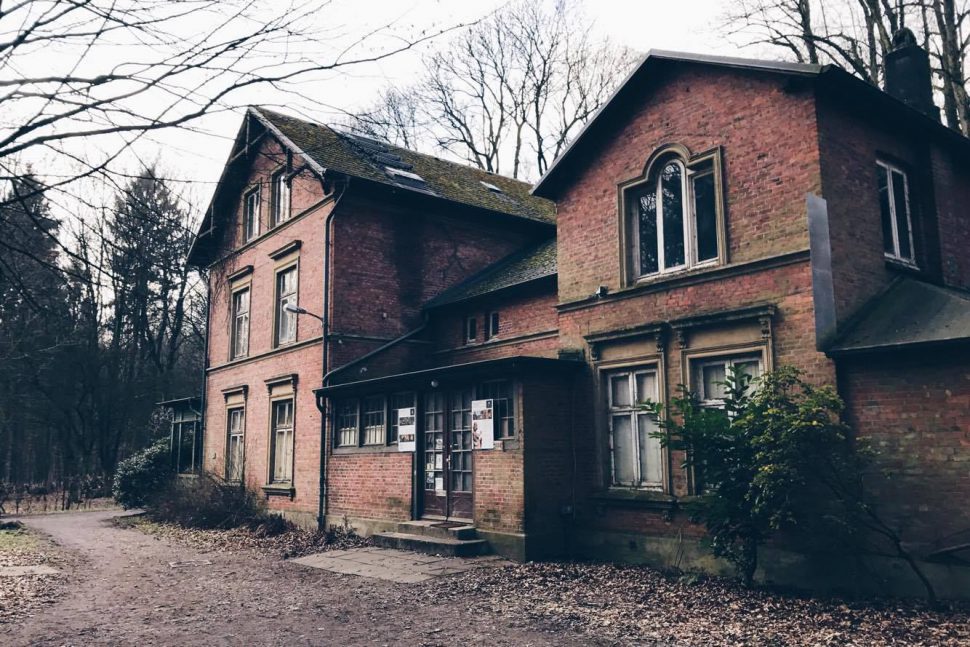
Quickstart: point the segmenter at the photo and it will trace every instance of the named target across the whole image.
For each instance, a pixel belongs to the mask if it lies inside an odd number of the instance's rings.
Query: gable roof
[[[238,172],[248,157],[242,153],[254,142],[249,131],[250,122],[267,131],[318,175],[333,172],[396,189],[498,214],[549,228],[555,225],[555,204],[551,201],[531,194],[528,183],[353,134],[340,132],[328,126],[289,116],[265,108],[249,107],[189,254],[189,263],[202,266],[216,243],[212,236],[218,224],[212,216],[220,210],[231,208],[232,201],[227,197],[239,189]]]
[[[263,124],[282,135],[323,169],[339,172],[350,176],[439,197],[443,199],[552,225],[555,221],[555,206],[551,201],[531,195],[528,183],[353,134],[340,132],[328,126],[292,117],[263,108],[250,108],[250,112]]]
[[[970,293],[927,283],[910,278],[901,278],[892,284],[887,290],[864,309],[863,314],[850,324],[828,349],[827,354],[836,355],[883,349],[892,349],[917,345],[970,340]]]
[[[557,272],[557,251],[556,238],[551,238],[538,244],[512,254],[474,275],[465,281],[446,290],[425,304],[426,309],[456,303],[541,279],[555,276]]]
[[[823,65],[717,56],[661,50],[650,50],[547,170],[532,189],[533,195],[555,199],[557,190],[570,168],[583,163],[587,156],[579,154],[600,139],[594,136],[617,119],[621,119],[626,102],[665,65],[690,64],[718,67],[723,69],[774,74],[795,78],[807,79],[829,90],[840,102],[872,106],[874,114],[898,118],[906,127],[926,130],[931,135],[970,153],[970,139],[944,125],[871,84],[847,72],[837,65]]]

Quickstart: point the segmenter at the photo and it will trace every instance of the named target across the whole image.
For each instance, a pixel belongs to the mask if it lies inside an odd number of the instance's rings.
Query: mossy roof
[[[555,237],[512,254],[485,269],[461,283],[445,291],[426,303],[426,307],[432,308],[463,301],[526,283],[557,275],[557,247]]]
[[[252,112],[277,130],[324,169],[375,182],[435,196],[450,201],[549,224],[555,224],[555,206],[553,202],[530,194],[531,184],[388,144],[341,132],[327,126],[292,117],[263,108],[251,108]],[[389,172],[382,162],[382,155],[373,155],[375,148],[385,150],[388,157],[400,159],[403,170],[421,177],[423,183]]]

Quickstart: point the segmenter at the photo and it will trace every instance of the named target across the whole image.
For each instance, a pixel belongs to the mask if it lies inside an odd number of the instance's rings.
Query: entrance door
[[[424,395],[423,432],[424,482],[423,515],[454,517],[470,519],[472,515],[472,485],[473,479],[472,458],[471,411],[472,389],[458,389],[449,393],[429,392]]]

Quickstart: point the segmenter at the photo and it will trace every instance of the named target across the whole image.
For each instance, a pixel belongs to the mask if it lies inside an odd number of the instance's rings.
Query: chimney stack
[[[918,45],[915,36],[909,28],[902,28],[893,35],[891,48],[885,58],[885,91],[891,95],[923,113],[939,121],[940,117],[939,109],[933,104],[930,66],[928,53]]]

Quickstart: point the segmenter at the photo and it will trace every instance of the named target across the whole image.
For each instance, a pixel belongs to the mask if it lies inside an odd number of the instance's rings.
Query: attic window
[[[424,183],[425,181],[421,176],[415,173],[401,169],[386,166],[385,171],[391,176],[403,178],[418,182]]]
[[[479,182],[487,189],[492,192],[500,194],[504,192],[500,188],[493,184],[483,181]]]

